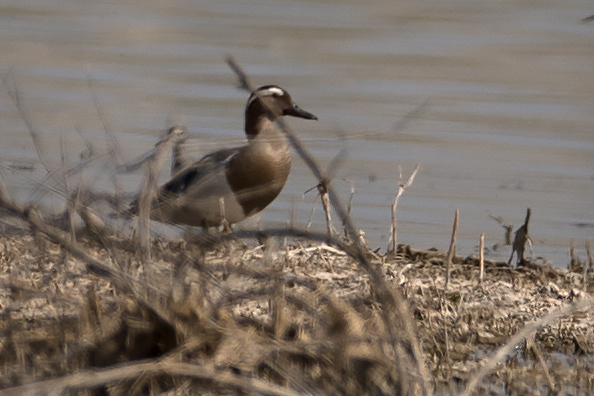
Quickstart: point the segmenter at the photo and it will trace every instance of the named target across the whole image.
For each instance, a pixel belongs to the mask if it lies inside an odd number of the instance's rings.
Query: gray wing
[[[201,183],[201,180],[207,179],[216,173],[221,172],[228,162],[241,148],[233,148],[231,149],[223,149],[207,155],[198,161],[188,167],[183,169],[164,185],[160,189],[159,195],[162,194],[170,198],[175,198],[175,196],[183,195],[190,187]]]
[[[210,154],[176,174],[171,180],[161,187],[152,203],[151,218],[158,221],[195,226],[207,227],[220,225],[224,218],[231,223],[241,221],[245,216],[243,209],[238,203],[232,190],[227,181],[227,166],[230,159],[239,152],[242,148],[220,150]]]

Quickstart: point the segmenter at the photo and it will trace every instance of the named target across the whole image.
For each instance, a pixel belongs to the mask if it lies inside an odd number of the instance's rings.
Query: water
[[[398,165],[406,178],[418,162],[422,166],[412,186],[403,194],[398,207],[398,241],[419,248],[447,248],[454,210],[460,209],[459,254],[474,253],[480,233],[485,233],[488,248],[503,242],[503,230],[489,215],[501,216],[516,228],[523,222],[526,206],[533,209],[531,228],[535,255],[545,256],[564,267],[570,242],[574,238],[583,257],[583,240],[594,239],[594,24],[579,21],[593,12],[590,2],[463,1],[325,1],[133,1],[4,1],[0,8],[0,72],[10,86],[17,88],[29,121],[39,131],[46,164],[59,168],[63,150],[67,164],[74,165],[90,143],[95,153],[106,153],[105,122],[119,142],[121,160],[130,161],[152,148],[163,128],[175,122],[187,125],[192,135],[191,153],[195,158],[219,147],[242,144],[243,108],[248,95],[236,88],[236,79],[222,59],[232,53],[259,85],[275,83],[287,89],[301,106],[317,115],[321,121],[288,120],[324,165],[344,148],[347,154],[334,179],[346,202],[352,182],[355,189],[353,214],[359,227],[364,229],[372,247],[387,246],[391,202],[398,185]],[[13,194],[21,200],[36,199],[45,205],[60,205],[62,200],[36,186],[46,175],[22,118],[4,86],[0,94],[0,168]],[[281,225],[294,218],[298,225],[306,225],[315,195],[301,195],[316,182],[299,159],[295,159],[293,173],[280,198],[259,217],[265,225]],[[113,187],[111,167],[99,162],[84,174],[86,182],[106,191]],[[118,177],[125,191],[138,190],[141,174]],[[393,126],[424,103],[426,107],[400,129]],[[490,258],[508,259],[509,247],[500,247]],[[33,171],[8,169],[15,164],[35,165]],[[324,218],[318,208],[316,223],[321,227]],[[59,186],[62,180],[50,179],[48,185]]]

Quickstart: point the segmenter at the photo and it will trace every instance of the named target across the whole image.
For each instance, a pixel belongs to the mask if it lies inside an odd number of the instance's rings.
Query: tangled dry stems
[[[104,243],[87,230],[79,234],[76,250],[64,240],[58,245],[37,227],[29,233],[23,223],[22,233],[3,236],[0,241],[1,279],[1,389],[0,394],[40,394],[102,389],[110,394],[140,394],[176,391],[180,394],[220,394],[251,392],[274,395],[305,394],[416,394],[418,381],[409,344],[396,340],[400,356],[395,356],[380,310],[381,303],[355,258],[324,243],[295,239],[291,244],[275,246],[272,238],[264,246],[250,246],[230,236],[209,246],[177,240],[151,240],[151,261],[142,261],[141,255],[116,239]],[[509,268],[503,263],[489,263],[482,287],[477,287],[478,271],[475,258],[454,257],[449,289],[442,300],[445,283],[443,253],[415,251],[401,246],[399,255],[378,256],[368,252],[372,265],[383,274],[390,289],[402,292],[411,306],[423,351],[437,391],[453,384],[456,390],[473,379],[489,352],[505,343],[527,323],[566,305],[564,316],[556,322],[537,323],[521,338],[509,344],[506,353],[514,355],[510,347],[525,344],[505,366],[498,367],[479,388],[489,390],[518,377],[542,387],[548,383],[544,371],[530,364],[518,364],[518,360],[535,361],[533,350],[562,352],[575,357],[578,371],[551,368],[555,384],[580,384],[585,389],[592,385],[591,363],[578,357],[591,351],[594,340],[590,326],[592,318],[581,275],[556,268]],[[93,270],[101,262],[109,271]],[[404,325],[395,319],[394,326],[401,332]]]
[[[485,276],[479,287],[477,259],[416,250],[403,246],[383,256],[371,252],[358,237],[347,241],[293,229],[265,230],[265,245],[248,245],[250,238],[263,236],[250,231],[206,236],[194,241],[149,238],[147,220],[140,225],[140,238],[124,236],[91,210],[92,191],[67,191],[70,217],[63,228],[43,219],[32,206],[23,206],[11,200],[4,184],[0,186],[0,220],[6,232],[0,240],[0,395],[81,393],[88,394],[231,394],[255,392],[270,395],[321,394],[368,395],[416,395],[449,392],[531,393],[563,389],[563,385],[588,392],[594,390],[593,362],[586,357],[594,347],[590,292],[594,284],[591,272],[574,272],[538,265],[516,268],[485,260]],[[322,170],[288,130],[289,138],[323,187],[349,236],[359,234]],[[147,159],[152,169],[143,196],[154,193],[154,175],[164,146]],[[87,228],[74,230],[72,217],[78,214]],[[553,359],[553,352],[563,352],[566,360]],[[447,278],[443,265],[451,262]],[[244,74],[242,84],[251,87]]]

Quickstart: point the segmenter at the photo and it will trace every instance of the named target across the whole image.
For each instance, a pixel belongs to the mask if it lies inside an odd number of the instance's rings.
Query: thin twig
[[[16,87],[8,87],[6,78],[3,81],[9,96],[13,102],[26,126],[30,134],[32,139],[39,159],[41,163],[49,174],[50,172],[51,174],[52,168],[46,158],[42,148],[40,137],[39,133],[32,123],[29,115],[26,111],[21,99],[20,93]]]
[[[456,209],[455,214],[450,244],[447,255],[446,260],[446,277],[445,281],[444,292],[448,290],[448,287],[450,279],[450,274],[453,256],[454,256],[456,247],[456,238],[458,230],[459,215],[459,211],[460,210]]]
[[[594,300],[589,298],[565,306],[546,315],[540,319],[533,322],[525,326],[522,330],[511,337],[505,345],[501,347],[483,364],[481,368],[469,381],[463,393],[459,396],[469,396],[474,394],[475,390],[478,385],[497,365],[501,361],[506,357],[510,356],[513,350],[516,346],[539,328],[548,324],[562,317],[570,314],[576,311],[591,309],[594,305]]]
[[[411,121],[416,118],[426,110],[430,107],[430,100],[426,100],[411,111],[397,121],[392,125],[392,130],[396,132],[404,130]]]
[[[60,394],[69,389],[81,390],[93,388],[129,379],[133,379],[143,375],[167,374],[176,377],[189,377],[212,381],[217,385],[243,389],[246,393],[254,393],[275,396],[297,396],[301,394],[283,386],[275,385],[269,381],[239,376],[229,371],[221,371],[214,368],[194,364],[157,360],[123,364],[105,369],[83,371],[60,378],[48,380],[22,386],[0,390],[0,396],[13,396],[27,394]]]
[[[574,239],[571,239],[570,244],[569,251],[569,255],[570,261],[568,265],[568,269],[571,270],[576,266],[579,261],[575,253],[575,243]]]
[[[87,83],[93,102],[101,123],[106,136],[108,151],[112,159],[117,163],[123,163],[118,142],[113,131],[113,129],[109,123],[96,93],[92,78],[87,74]]]
[[[334,235],[332,224],[331,213],[331,209],[329,200],[328,195],[327,188],[321,184],[319,184],[318,189],[321,199],[322,206],[324,211],[326,223],[326,231],[329,238]]]
[[[413,171],[406,182],[407,183],[402,183],[402,168],[398,165],[399,171],[399,186],[398,191],[391,207],[391,234],[388,248],[388,252],[396,253],[397,249],[397,224],[396,215],[397,205],[400,197],[408,187],[412,184],[420,166],[421,165],[417,163]]]
[[[52,178],[58,185],[68,177],[73,175],[85,169],[88,164],[99,157],[87,158],[81,163],[70,168],[66,168],[63,160],[62,167],[57,168],[53,168],[50,164],[44,153],[39,132],[32,123],[31,118],[27,112],[22,100],[20,93],[17,88],[8,85],[8,78],[11,73],[7,73],[2,80],[2,85],[7,91],[9,96],[13,102],[28,130],[31,137],[40,162],[47,172],[42,181],[36,181],[37,187],[31,195],[36,196],[43,187],[47,191],[53,191],[64,197],[67,196],[60,191],[47,186],[46,181]],[[34,201],[41,198],[36,197],[31,200]],[[56,175],[61,173],[61,177]],[[68,190],[66,186],[65,190]]]
[[[353,201],[354,201],[355,187],[354,182],[351,181],[347,179],[342,179],[346,182],[350,184],[350,193],[349,200],[347,204],[347,213],[349,217],[351,216]],[[348,238],[348,233],[343,222],[342,226],[343,228],[344,236]]]
[[[237,76],[240,83],[239,88],[248,91],[250,94],[255,91],[252,83],[248,75],[244,72],[243,68],[239,65],[233,56],[228,55],[224,58],[229,66]]]
[[[76,243],[76,237],[74,223],[74,216],[76,209],[77,202],[75,196],[69,196],[69,190],[68,179],[63,173],[62,176],[64,188],[64,195],[67,199],[66,200],[66,210],[68,221],[68,227],[70,234],[70,242],[74,244]],[[60,140],[60,147],[61,161],[62,169],[66,167],[65,149],[63,137],[60,135],[59,142]]]
[[[336,233],[332,224],[331,212],[331,208],[328,195],[328,186],[324,182],[320,182],[317,186],[318,191],[321,198],[322,205],[325,215],[327,235],[330,237]],[[335,173],[339,168],[344,161],[346,156],[346,147],[343,147],[339,153],[334,157],[328,166],[326,172],[328,183],[332,180]],[[350,212],[351,211],[347,210],[348,216],[350,216]],[[343,230],[344,228],[344,222],[343,224]]]
[[[21,95],[17,88],[8,86],[7,77],[3,81],[4,86],[18,111],[30,134],[37,154],[40,162],[45,169],[47,173],[41,183],[39,183],[37,188],[33,191],[32,196],[36,195],[41,187],[45,187],[46,189],[52,191],[46,185],[46,180],[53,179],[58,185],[61,182],[56,175],[61,169],[52,167],[46,157],[43,150],[39,131],[34,126],[28,113],[22,101]]]
[[[154,195],[157,189],[157,179],[159,172],[163,165],[166,155],[172,148],[180,136],[173,134],[167,134],[164,138],[159,141],[154,150],[154,155],[149,163],[147,175],[138,201],[138,211],[139,225],[138,229],[141,249],[145,259],[149,258],[150,251],[149,246],[149,224],[150,212]]]
[[[547,379],[549,385],[550,393],[548,394],[554,394],[555,390],[555,387],[554,382],[551,377],[549,371],[538,346],[533,343],[532,342],[531,347],[531,348],[538,360],[540,365],[544,372]]]
[[[305,230],[308,231],[310,230],[313,223],[313,221],[317,205],[317,200],[319,196],[318,194],[314,199],[314,200],[310,214],[310,216],[307,224]],[[304,194],[305,195],[307,192],[304,193]]]
[[[116,164],[116,169],[120,166],[118,165],[123,163],[123,159],[118,141],[106,116],[98,96],[90,74],[87,74],[87,84],[98,116],[103,128],[106,138],[106,142],[110,159],[112,164]],[[116,198],[121,195],[123,189],[117,177],[117,172],[115,173],[111,173],[111,180],[114,186],[115,194]],[[118,200],[118,209],[121,209],[121,200]]]
[[[588,265],[587,270],[584,271],[584,291],[588,292],[587,291],[588,283],[588,278],[590,274],[591,276],[593,269],[594,271],[594,258],[591,251],[590,242],[591,241],[587,240],[585,242],[586,254],[587,252]]]
[[[479,243],[479,284],[482,284],[484,280],[484,245],[485,237],[483,232],[480,236]]]
[[[445,350],[445,356],[446,362],[448,369],[448,382],[450,389],[451,394],[454,394],[453,373],[451,356],[450,355],[450,348],[449,337],[447,327],[447,322],[443,316],[443,307],[442,309],[442,320],[444,328]]]
[[[488,216],[490,218],[498,223],[504,228],[505,232],[504,236],[506,245],[511,245],[512,243],[512,238],[511,238],[513,230],[513,225],[505,222],[502,216],[496,216],[489,213]]]

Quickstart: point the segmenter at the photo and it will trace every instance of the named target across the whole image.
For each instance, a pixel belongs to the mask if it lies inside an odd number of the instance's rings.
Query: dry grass
[[[153,240],[150,247],[152,260],[148,263],[118,240],[109,241],[109,248],[92,236],[79,234],[81,255],[50,241],[46,235],[34,231],[0,237],[1,289],[0,348],[0,395],[87,391],[114,394],[152,394],[175,391],[179,394],[221,394],[251,392],[267,394],[417,394],[417,374],[400,368],[391,345],[412,360],[410,345],[390,338],[381,314],[381,305],[367,277],[352,256],[323,243],[295,240],[291,245],[250,247],[240,240],[229,239],[207,247],[182,241]],[[433,252],[415,252],[401,245],[399,256],[370,256],[372,265],[382,272],[391,291],[402,293],[410,303],[423,352],[437,390],[462,389],[493,350],[504,344],[528,323],[571,302],[582,301],[581,306],[571,307],[559,320],[536,328],[518,348],[507,351],[506,364],[496,366],[479,388],[491,391],[518,384],[546,389],[549,374],[557,386],[569,385],[591,390],[593,361],[587,358],[594,341],[581,275],[555,268],[510,268],[503,264],[487,264],[485,282],[477,289],[478,270],[476,258],[454,258],[447,298],[440,298],[446,281],[443,272],[444,256]],[[89,272],[89,263],[102,262],[118,276],[99,271]],[[549,373],[541,367],[534,348],[544,351]],[[553,352],[562,353],[564,358],[551,359]],[[451,361],[446,362],[446,343]]]
[[[237,232],[224,235],[210,233],[182,240],[150,237],[146,212],[139,222],[139,237],[124,235],[91,209],[98,198],[93,192],[70,188],[64,171],[63,192],[68,210],[61,222],[45,220],[33,206],[12,201],[6,186],[0,184],[0,313],[0,395],[40,394],[133,395],[155,394],[380,395],[485,394],[522,394],[555,391],[593,392],[594,388],[594,361],[589,357],[594,345],[590,293],[594,285],[593,273],[581,267],[580,273],[529,263],[514,269],[506,264],[484,260],[484,278],[479,286],[479,259],[418,250],[402,245],[384,256],[372,252],[364,243],[326,175],[296,137],[286,130],[289,140],[313,172],[351,240],[291,229]],[[149,172],[140,205],[147,207],[155,187],[154,176],[162,161],[165,143],[145,158]],[[229,59],[246,87],[252,86],[237,64]],[[74,228],[76,216],[84,220],[84,228]],[[447,281],[443,269],[450,262]],[[115,197],[113,207],[122,206]],[[38,133],[30,126],[33,139]],[[255,239],[266,241],[256,246]]]

